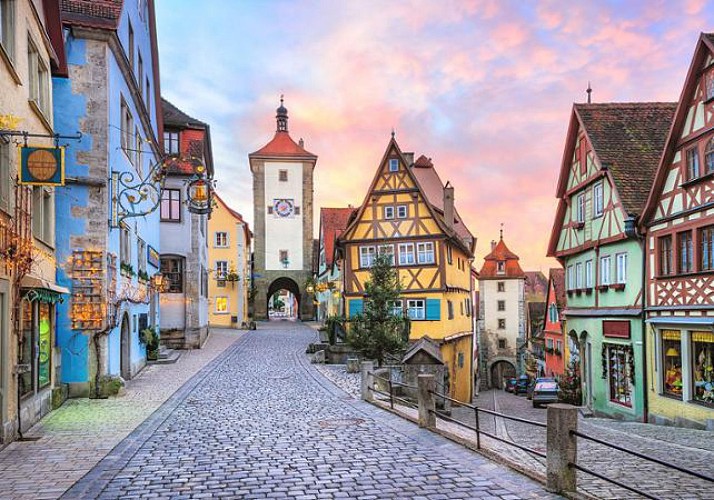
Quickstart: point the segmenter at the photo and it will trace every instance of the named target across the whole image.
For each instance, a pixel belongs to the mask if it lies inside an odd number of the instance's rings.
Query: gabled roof
[[[557,307],[560,310],[564,309],[566,305],[565,276],[565,270],[562,268],[551,268],[549,271],[549,286],[553,287],[555,294]]]
[[[424,336],[412,344],[406,352],[401,362],[405,364],[419,352],[423,352],[435,360],[437,363],[442,364],[444,363],[439,344],[434,340],[427,336]]]
[[[320,233],[323,240],[323,245],[325,250],[326,264],[328,269],[332,266],[334,257],[335,243],[339,235],[347,228],[350,217],[357,209],[350,207],[345,208],[320,208]]]
[[[444,218],[444,201],[443,196],[444,186],[435,168],[431,159],[421,155],[410,168],[414,174],[427,200],[437,211],[442,220],[446,222]],[[466,226],[455,207],[454,208],[454,216],[453,227],[455,232],[467,247],[473,252],[475,242],[475,238]]]
[[[686,117],[688,108],[697,84],[701,68],[705,61],[708,52],[714,53],[714,33],[700,33],[680,97],[666,138],[653,181],[640,221],[641,228],[648,223],[655,212],[664,183],[681,134],[681,130]]]
[[[207,124],[188,115],[163,97],[161,98],[164,121],[164,125],[173,126],[183,128],[193,128],[206,129]]]
[[[627,214],[638,216],[644,207],[676,108],[677,103],[663,102],[651,102],[647,103],[615,103],[575,104],[574,109],[602,166],[609,170],[615,183],[619,197]]]
[[[423,197],[425,201],[430,214],[439,226],[443,233],[449,237],[466,251],[467,255],[472,256],[476,241],[456,213],[456,209],[454,206],[455,219],[460,222],[454,224],[453,229],[448,227],[443,216],[443,185],[430,160],[428,165],[423,161],[423,154],[414,164],[419,163],[423,166],[415,169],[409,162],[392,135],[391,139],[379,164],[380,168],[385,162],[391,150],[395,150],[402,164],[406,166],[406,171]],[[349,233],[360,218],[366,207],[372,192],[380,175],[379,168],[375,174],[366,194],[364,201],[350,220],[345,233]],[[425,183],[429,191],[421,184],[420,177]],[[437,195],[437,186],[440,191]]]
[[[508,249],[502,237],[499,241],[488,255],[484,259],[484,263],[479,274],[479,279],[525,278],[526,276],[519,264],[519,257]],[[498,273],[498,262],[505,262],[504,272]]]
[[[277,131],[273,139],[267,144],[260,149],[254,152],[249,154],[249,158],[258,157],[288,157],[316,159],[316,155],[306,150],[301,146],[294,142],[287,131]]]
[[[218,193],[214,191],[213,195],[217,203],[220,203],[227,211],[231,215],[235,218],[237,222],[240,222],[244,224],[244,229],[246,236],[247,243],[249,244],[253,234],[250,230],[249,225],[243,218],[241,214],[228,206],[227,204]]]

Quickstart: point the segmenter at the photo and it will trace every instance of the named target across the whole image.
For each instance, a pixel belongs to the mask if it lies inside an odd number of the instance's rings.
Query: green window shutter
[[[426,299],[426,320],[435,320],[440,321],[440,299]]]
[[[349,317],[352,318],[363,313],[363,299],[349,299]]]

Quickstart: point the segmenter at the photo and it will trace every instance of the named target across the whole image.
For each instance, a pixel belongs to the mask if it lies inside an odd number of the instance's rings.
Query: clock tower
[[[288,290],[296,297],[298,305],[298,318],[306,320],[313,318],[313,300],[305,291],[306,282],[312,275],[313,241],[313,173],[318,156],[306,151],[302,139],[297,144],[290,136],[288,130],[288,113],[281,95],[280,106],[276,113],[277,128],[273,139],[259,150],[248,155],[253,180],[254,218],[254,264],[253,285],[255,289],[254,302],[254,318],[258,320],[268,319],[268,300],[277,291]]]

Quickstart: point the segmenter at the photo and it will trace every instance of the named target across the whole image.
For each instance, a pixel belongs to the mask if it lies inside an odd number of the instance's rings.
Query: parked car
[[[517,379],[515,378],[509,378],[506,382],[505,388],[504,388],[506,392],[511,392],[511,393],[515,392],[515,388],[517,383]]]
[[[534,388],[532,402],[534,408],[537,408],[544,404],[555,403],[559,401],[559,386],[555,380],[550,379],[536,383]]]
[[[514,393],[518,395],[527,393],[528,386],[531,379],[526,375],[522,375],[518,378]]]
[[[551,377],[539,377],[532,379],[528,387],[527,395],[527,399],[532,400],[533,396],[533,392],[537,383],[542,382],[546,382],[550,381],[553,382],[557,382],[555,378]]]

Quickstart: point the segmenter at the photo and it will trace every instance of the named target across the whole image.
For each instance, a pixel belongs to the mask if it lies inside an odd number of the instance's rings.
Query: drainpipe
[[[638,229],[635,216],[629,215],[625,222],[625,232],[628,237],[632,237],[639,240],[643,257],[642,259],[641,268],[642,275],[641,280],[641,302],[642,306],[641,321],[642,343],[642,366],[643,376],[642,380],[643,412],[643,422],[648,422],[648,399],[647,394],[648,376],[647,353],[647,334],[646,315],[645,311],[647,302],[647,271],[648,247],[646,235],[641,233]]]

